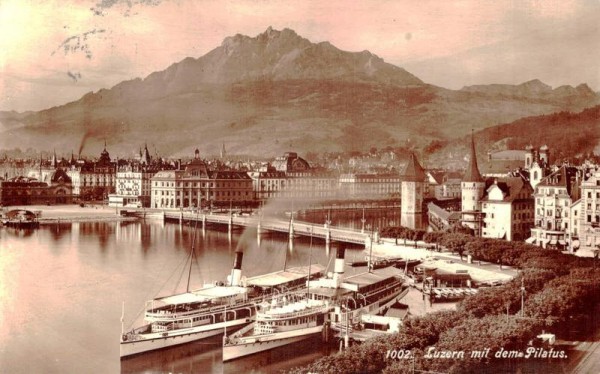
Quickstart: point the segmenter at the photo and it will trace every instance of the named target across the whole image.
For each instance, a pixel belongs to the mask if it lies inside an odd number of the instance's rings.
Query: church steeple
[[[464,182],[483,182],[483,179],[479,171],[477,162],[476,153],[474,142],[474,136],[472,131],[471,136],[470,155],[469,164],[465,172],[463,179]]]
[[[147,165],[149,165],[151,161],[151,157],[148,150],[147,145],[147,143],[145,143],[143,154],[141,150],[140,149],[141,159],[141,163]]]

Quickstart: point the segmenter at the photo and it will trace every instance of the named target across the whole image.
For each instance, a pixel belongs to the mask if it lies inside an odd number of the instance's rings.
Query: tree
[[[458,253],[462,261],[462,258],[465,249],[466,244],[473,238],[467,235],[458,233],[453,233],[445,235],[442,239],[441,244],[449,250],[454,253]]]

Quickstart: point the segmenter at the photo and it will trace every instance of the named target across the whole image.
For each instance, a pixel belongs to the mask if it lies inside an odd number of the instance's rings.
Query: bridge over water
[[[227,225],[230,231],[235,227],[251,227],[256,228],[258,235],[266,231],[270,231],[288,233],[290,237],[299,236],[310,236],[323,239],[328,243],[335,241],[357,244],[361,244],[367,246],[371,239],[370,234],[364,230],[359,230],[343,227],[336,227],[327,223],[323,224],[319,224],[295,220],[293,218],[288,220],[269,217],[261,217],[260,215],[246,216],[242,216],[225,213],[199,213],[178,211],[158,210],[127,209],[125,214],[139,217],[154,218],[161,218],[164,220],[175,220],[181,223],[186,222],[198,222],[204,230],[207,224],[216,224]],[[377,241],[378,235],[376,232],[375,238]]]

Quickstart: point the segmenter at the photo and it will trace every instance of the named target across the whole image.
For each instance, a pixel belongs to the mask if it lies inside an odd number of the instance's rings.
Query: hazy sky
[[[0,0],[0,110],[37,110],[75,100],[87,92],[110,87],[123,80],[146,76],[186,57],[199,57],[219,45],[225,37],[238,33],[255,36],[271,26],[276,29],[290,28],[313,42],[329,41],[340,49],[351,51],[368,50],[389,62],[405,68],[426,82],[456,90],[464,85],[494,83],[518,83],[537,78],[554,87],[566,84],[588,83],[593,90],[600,90],[600,0],[481,1],[381,1],[273,1],[133,0],[49,0]]]

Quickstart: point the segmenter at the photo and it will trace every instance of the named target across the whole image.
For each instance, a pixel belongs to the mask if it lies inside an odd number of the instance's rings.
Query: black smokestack
[[[235,258],[234,262],[233,269],[241,270],[243,254],[243,252],[239,251],[241,252],[235,252]]]
[[[341,247],[341,246],[337,248],[336,255],[336,259],[344,259],[345,253],[345,247]]]
[[[78,156],[79,160],[81,158],[81,154],[87,140],[90,136],[91,135],[89,131],[83,135],[83,136],[80,143],[78,152]]]

